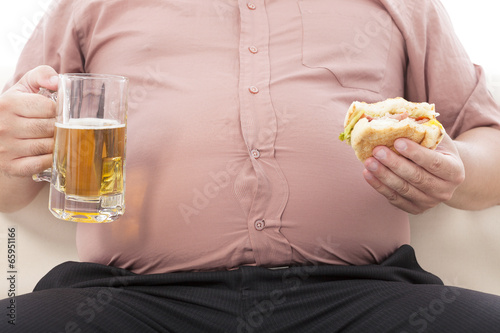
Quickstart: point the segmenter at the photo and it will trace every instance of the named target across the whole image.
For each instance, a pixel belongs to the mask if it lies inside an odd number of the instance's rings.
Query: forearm
[[[37,183],[30,178],[32,177],[9,177],[0,173],[0,212],[7,213],[18,211],[28,205],[36,196],[44,185],[43,183]]]
[[[451,207],[468,210],[479,210],[500,204],[500,151],[499,147],[500,141],[500,131],[492,128],[483,127],[473,129],[462,134],[456,138],[455,143],[465,167],[465,181],[458,187],[450,201],[446,202]]]

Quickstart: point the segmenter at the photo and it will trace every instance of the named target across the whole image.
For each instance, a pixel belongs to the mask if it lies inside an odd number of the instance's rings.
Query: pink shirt
[[[453,136],[476,126],[500,126],[500,112],[487,91],[481,69],[472,64],[452,31],[448,17],[437,0],[292,1],[288,0],[214,0],[61,1],[48,14],[24,50],[14,80],[36,65],[48,64],[60,72],[87,72],[125,75],[130,78],[130,104],[128,126],[126,214],[120,221],[104,225],[78,224],[77,244],[81,260],[117,266],[139,273],[229,269],[243,265],[276,266],[319,263],[360,265],[379,262],[410,240],[408,215],[392,206],[366,183],[362,176],[363,167],[350,147],[338,140],[346,111],[353,100],[375,102],[391,97],[403,96],[410,100],[434,103],[449,134]]]

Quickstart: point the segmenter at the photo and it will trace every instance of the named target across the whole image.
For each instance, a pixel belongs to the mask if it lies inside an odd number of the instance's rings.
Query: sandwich
[[[376,146],[385,145],[397,153],[394,147],[394,141],[399,138],[408,138],[430,149],[435,149],[444,137],[445,131],[443,127],[436,118],[439,114],[435,112],[435,105],[427,103],[413,103],[399,97],[375,103],[353,102],[346,115],[344,123],[344,130],[338,138],[352,146],[358,159],[362,162],[372,155],[372,151]]]

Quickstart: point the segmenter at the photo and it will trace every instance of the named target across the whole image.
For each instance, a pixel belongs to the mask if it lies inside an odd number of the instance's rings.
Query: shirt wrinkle
[[[273,267],[307,264],[363,265],[380,262],[402,245],[410,242],[408,215],[390,204],[367,184],[362,176],[363,166],[356,158],[351,147],[338,140],[349,105],[354,101],[374,102],[400,96],[416,102],[428,101],[435,103],[443,125],[455,135],[477,126],[500,126],[500,111],[487,89],[482,73],[465,57],[447,57],[451,53],[462,54],[463,48],[454,35],[449,20],[436,20],[435,0],[409,1],[383,0],[346,1],[342,0],[288,1],[240,0],[228,6],[228,0],[186,1],[172,0],[94,1],[58,1],[23,50],[13,80],[17,81],[24,73],[41,64],[52,66],[62,73],[81,71],[124,75],[130,78],[127,141],[125,215],[117,221],[104,225],[80,224],[77,229],[77,248],[81,260],[126,268],[140,274],[228,269],[246,265]],[[443,32],[434,38],[422,38],[436,31]],[[346,22],[343,11],[356,18]],[[463,68],[467,75],[458,74],[455,68]]]

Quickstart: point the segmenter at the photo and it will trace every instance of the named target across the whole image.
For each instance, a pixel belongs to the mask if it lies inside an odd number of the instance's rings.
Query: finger
[[[13,89],[21,92],[32,93],[37,93],[41,87],[51,90],[57,90],[58,78],[58,74],[52,67],[48,66],[40,66],[28,72],[10,89]]]
[[[368,184],[387,199],[390,204],[394,206],[411,214],[418,214],[424,211],[425,209],[418,206],[412,201],[407,199],[400,195],[394,190],[390,188],[377,179],[373,173],[365,169],[363,172],[364,177]]]
[[[454,183],[442,179],[427,170],[409,159],[398,155],[385,147],[376,147],[374,150],[374,156],[382,166],[377,170],[373,170],[375,176],[387,186],[395,191],[400,195],[409,200],[418,203],[419,206],[432,207],[438,202],[442,202],[451,199],[454,187]],[[437,155],[442,155],[419,145],[414,150]],[[374,162],[370,161],[367,165],[367,169],[373,168]]]
[[[35,174],[44,171],[52,166],[52,157],[51,153],[46,155],[34,156],[25,157],[14,160],[9,167],[8,172],[11,176],[24,177],[30,177]]]
[[[54,136],[55,119],[27,119],[22,122],[22,130],[15,131],[15,138],[23,140],[28,139],[34,139],[53,138]]]
[[[433,199],[428,195],[429,191],[423,191],[419,188],[413,185],[409,180],[404,178],[393,169],[389,168],[376,159],[372,157],[366,160],[365,166],[378,181],[386,187],[381,194],[385,195],[389,200],[392,195],[396,194],[404,198],[414,202],[421,202],[426,205],[430,204]],[[403,158],[392,153],[393,157],[402,165],[410,164],[402,169],[412,169],[411,162]],[[421,187],[425,188],[426,183]]]
[[[4,126],[4,135],[8,135],[12,138],[19,139],[27,139],[50,138],[54,136],[55,123],[56,121],[54,117],[48,118],[26,118],[18,116],[11,116],[8,121],[8,125]]]
[[[0,119],[0,135],[4,140],[7,138],[23,139],[34,138],[45,138],[52,137],[54,133],[55,115],[55,103],[44,97],[39,96],[42,100],[30,98],[33,96],[27,95],[21,99],[11,94],[2,98],[2,105],[7,105],[10,110],[0,107],[8,112],[2,112]]]
[[[446,181],[450,181],[457,182],[462,177],[463,169],[460,165],[461,161],[457,157],[458,154],[454,145],[449,146],[447,141],[452,139],[446,136],[442,143],[443,143],[436,151],[424,148],[418,144],[410,140],[404,139],[397,139],[394,146],[399,153],[421,167],[434,176]]]
[[[30,176],[33,169],[36,170],[42,171],[50,167],[54,141],[53,137],[48,139],[26,140],[11,140],[0,145],[0,169],[4,173],[10,176]],[[31,162],[36,163],[31,167],[27,164],[31,161]],[[47,161],[47,156],[49,156],[49,161]],[[38,159],[38,157],[43,157],[42,159]]]
[[[28,118],[54,118],[56,115],[56,103],[46,97],[36,94],[32,94],[20,93],[14,90],[10,90],[2,95],[0,102],[0,109],[5,110],[4,115],[8,114]]]
[[[382,167],[377,176],[387,185],[405,197],[410,198],[420,196],[420,192],[428,193],[425,195],[434,197],[440,193],[437,189],[449,187],[444,180],[430,173],[425,169],[406,158],[397,155],[385,147],[376,147],[374,150],[374,157],[391,171],[385,171]],[[420,146],[416,150],[422,150],[429,151],[429,150]],[[372,166],[374,162],[372,160],[368,167]]]
[[[18,100],[19,105],[16,107],[15,112],[16,115],[27,118],[56,118],[56,103],[50,99],[41,95],[33,94],[21,96],[23,97]]]
[[[31,139],[21,140],[19,146],[18,144],[19,150],[19,156],[24,157],[37,156],[50,154],[53,152],[54,140],[53,138],[44,138],[42,139]]]

